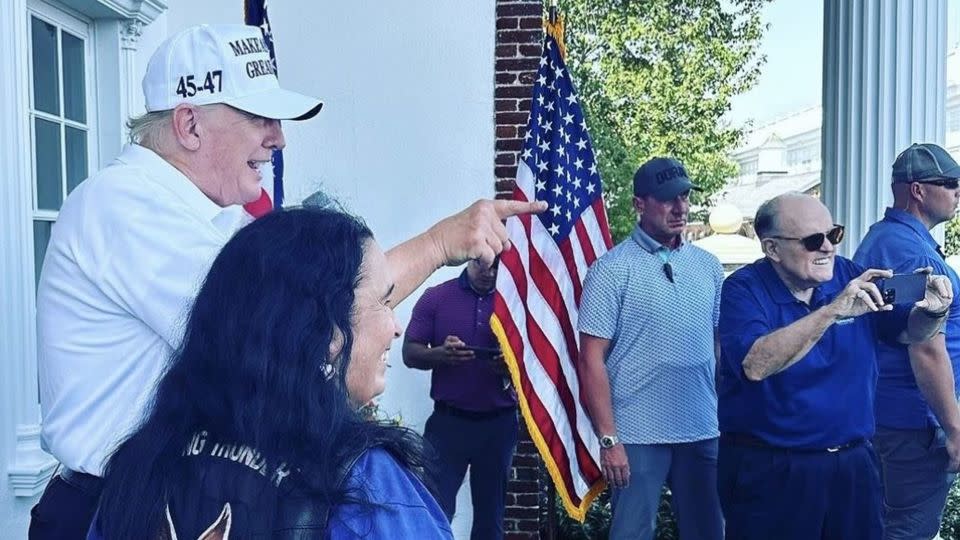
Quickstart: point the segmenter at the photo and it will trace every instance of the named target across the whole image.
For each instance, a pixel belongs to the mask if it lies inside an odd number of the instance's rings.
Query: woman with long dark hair
[[[420,437],[410,430],[364,418],[358,409],[383,391],[387,351],[400,330],[393,313],[391,273],[383,253],[362,221],[337,211],[303,208],[277,211],[250,224],[229,241],[214,262],[190,312],[182,345],[158,385],[153,404],[140,427],[115,450],[107,465],[101,503],[90,537],[113,539],[198,538],[212,525],[233,538],[451,538],[450,527],[431,493]]]

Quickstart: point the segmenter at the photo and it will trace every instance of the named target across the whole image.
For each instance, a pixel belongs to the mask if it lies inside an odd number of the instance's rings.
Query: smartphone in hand
[[[884,303],[896,305],[907,304],[912,304],[923,299],[925,294],[926,286],[928,275],[924,273],[911,273],[907,274],[897,274],[889,278],[878,280],[877,285],[880,290]]]
[[[460,349],[473,351],[477,356],[487,356],[491,357],[496,356],[501,354],[501,349],[497,347],[480,347],[472,346],[466,345]]]

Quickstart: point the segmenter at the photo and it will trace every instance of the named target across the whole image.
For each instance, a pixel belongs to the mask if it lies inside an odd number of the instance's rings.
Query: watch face
[[[610,436],[604,436],[600,438],[600,446],[603,448],[611,448],[615,443],[614,438]]]

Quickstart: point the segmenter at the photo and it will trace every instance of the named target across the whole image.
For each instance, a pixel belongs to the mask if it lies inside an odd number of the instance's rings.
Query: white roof
[[[761,184],[752,184],[733,186],[727,186],[716,198],[716,202],[726,202],[735,206],[751,222],[760,204],[778,195],[791,191],[806,192],[820,184],[820,170],[810,172],[777,176],[772,177],[768,182]]]

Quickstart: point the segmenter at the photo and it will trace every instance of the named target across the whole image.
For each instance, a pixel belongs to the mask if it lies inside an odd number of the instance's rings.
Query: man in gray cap
[[[640,166],[634,177],[634,207],[640,220],[631,236],[597,260],[588,272],[583,289],[579,316],[581,389],[600,443],[602,471],[612,490],[613,517],[610,538],[653,539],[660,490],[666,481],[673,492],[673,506],[683,538],[722,539],[723,528],[717,489],[717,398],[714,379],[716,359],[715,331],[718,320],[723,269],[715,256],[683,240],[689,208],[689,193],[698,188],[690,180],[683,165],[676,159],[657,157]]]
[[[947,495],[960,463],[960,410],[957,405],[960,369],[960,298],[954,297],[942,332],[930,340],[910,345],[881,341],[877,350],[879,376],[876,395],[876,432],[872,441],[880,460],[884,499],[883,519],[885,539],[930,538],[937,534]],[[933,273],[948,276],[955,291],[960,285],[957,273],[945,261],[941,249],[929,230],[955,216],[960,196],[960,167],[946,151],[935,143],[912,144],[896,158],[892,172],[893,208],[887,208],[883,219],[872,226],[854,256],[855,262],[867,267],[892,269],[896,273],[908,273],[917,268],[932,267]]]

